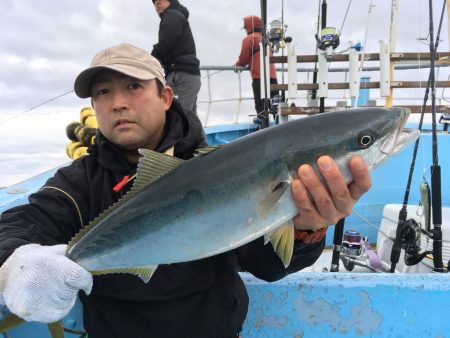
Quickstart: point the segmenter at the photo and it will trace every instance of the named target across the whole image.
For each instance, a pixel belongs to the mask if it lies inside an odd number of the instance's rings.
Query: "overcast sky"
[[[57,0],[0,0],[0,126],[0,186],[6,186],[68,161],[64,149],[66,142],[65,127],[69,122],[77,120],[80,108],[89,104],[89,100],[81,100],[72,92],[74,79],[90,62],[93,55],[105,47],[126,42],[150,50],[157,39],[159,19],[150,0]],[[242,17],[260,13],[260,0],[229,0],[225,1],[209,0],[186,0],[181,2],[190,10],[190,21],[197,47],[197,53],[202,65],[232,65],[236,61],[245,33],[242,29]],[[346,49],[348,40],[364,42],[367,30],[366,52],[378,52],[379,40],[389,41],[390,12],[391,0],[353,0],[341,33],[341,45],[338,49]],[[292,37],[298,54],[313,54],[315,50],[315,35],[319,0],[284,0],[284,21],[288,25],[287,35]],[[428,37],[428,0],[399,0],[399,11],[397,51],[429,51],[429,47],[417,39]],[[216,75],[212,80],[214,99],[225,99],[238,95],[237,77],[234,73]],[[328,25],[341,28],[350,0],[328,0]],[[217,115],[210,118],[210,123],[235,118],[237,103],[227,106],[218,104],[211,111]],[[268,22],[282,17],[282,1],[268,0]],[[242,73],[242,88],[244,96],[251,96],[250,77],[248,73]],[[442,41],[438,51],[448,51],[447,22],[445,18],[441,37]],[[435,0],[434,5],[435,35],[443,2]],[[208,96],[206,79],[204,77],[199,100],[206,100]],[[242,116],[253,113],[252,103],[248,101],[242,108]],[[207,104],[199,104],[199,114],[204,122]],[[299,83],[308,81],[305,74],[298,74]],[[369,4],[374,4],[369,16]],[[39,108],[31,109],[42,104]]]

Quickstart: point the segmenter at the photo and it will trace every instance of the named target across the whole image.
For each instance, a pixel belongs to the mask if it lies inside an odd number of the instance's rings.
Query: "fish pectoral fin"
[[[101,270],[90,271],[92,275],[100,275],[118,273],[127,273],[131,274],[136,275],[143,281],[147,284],[155,272],[157,268],[157,264],[156,266],[144,266],[140,267],[120,268],[116,268]]]
[[[258,204],[257,211],[258,215],[262,218],[266,218],[269,213],[285,193],[292,194],[288,188],[292,185],[288,180],[282,181],[277,184],[267,196]]]
[[[272,245],[274,250],[279,257],[282,261],[285,268],[290,264],[292,258],[293,252],[295,234],[293,222],[289,220],[289,222],[282,225],[273,231],[268,233],[264,237],[266,245],[269,241]]]

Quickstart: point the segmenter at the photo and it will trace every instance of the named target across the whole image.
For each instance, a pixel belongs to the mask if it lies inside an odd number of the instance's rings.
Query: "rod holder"
[[[288,99],[293,99],[297,98],[297,59],[295,51],[295,47],[289,43],[287,44],[287,48],[288,56],[287,54],[288,62]]]
[[[390,80],[391,76],[390,71],[390,52],[389,45],[381,40],[379,41],[380,49],[380,54],[379,52],[380,59],[380,97],[386,97],[390,96]]]
[[[318,56],[318,87],[319,87],[317,95],[319,98],[323,98],[328,96],[328,63],[326,55],[323,53],[319,53]]]

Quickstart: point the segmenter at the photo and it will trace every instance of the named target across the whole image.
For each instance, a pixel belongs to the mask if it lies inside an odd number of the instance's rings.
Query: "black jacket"
[[[159,60],[165,69],[166,75],[175,70],[183,71],[191,74],[200,75],[199,67],[200,63],[196,56],[196,48],[192,32],[188,21],[189,11],[176,0],[171,0],[171,5],[160,15],[161,19],[159,29],[158,43],[153,46],[152,55]]]
[[[266,281],[274,281],[312,264],[321,253],[325,241],[309,245],[297,242],[294,249],[294,256],[291,264],[286,270],[270,245],[264,245],[262,237],[238,249],[212,257],[192,262],[159,266],[149,283],[145,284],[137,277],[126,274],[95,276],[92,293],[87,297],[82,291],[80,295],[84,311],[84,324],[90,338],[146,338],[150,337],[165,338],[215,338],[233,337],[240,330],[247,313],[248,299],[245,287],[238,273],[241,268]],[[49,245],[68,242],[79,228],[117,200],[124,192],[115,193],[112,189],[122,178],[135,170],[135,166],[131,164],[113,144],[99,134],[96,145],[90,149],[91,154],[75,160],[70,166],[58,170],[54,177],[48,180],[43,188],[29,198],[30,203],[3,212],[0,222],[0,263],[4,261],[14,249],[21,245],[33,242]],[[157,150],[162,151],[174,145],[175,156],[185,159],[190,158],[194,149],[205,145],[200,122],[195,115],[185,116],[177,101],[168,112],[165,135]]]

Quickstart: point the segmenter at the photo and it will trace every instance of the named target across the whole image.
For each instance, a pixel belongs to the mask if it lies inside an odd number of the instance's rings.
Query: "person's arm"
[[[177,11],[173,10],[168,10],[164,15],[162,19],[160,24],[160,28],[158,34],[158,42],[154,45],[151,53],[154,57],[163,62],[167,60],[175,47],[183,31],[186,19],[182,14]]]
[[[18,206],[5,211],[0,215],[0,266],[4,262],[13,251],[20,246],[31,243],[38,243],[43,245],[66,244],[81,227],[81,226],[89,221],[88,217],[86,199],[81,193],[71,186],[66,176],[59,171],[55,176],[47,181],[43,188],[36,192],[30,195],[28,204]]]
[[[239,263],[242,268],[259,278],[268,281],[275,281],[313,264],[321,254],[325,244],[325,233],[328,226],[334,224],[340,219],[349,215],[354,205],[363,194],[368,191],[371,185],[371,178],[367,167],[361,158],[357,157],[352,158],[349,164],[349,168],[353,176],[353,181],[348,187],[333,159],[327,156],[323,156],[318,161],[318,167],[326,183],[321,181],[310,165],[302,165],[298,171],[298,177],[292,181],[292,190],[293,198],[300,213],[293,220],[296,230],[292,260],[286,269],[270,244],[265,245],[262,237],[237,250]]]
[[[252,50],[250,42],[250,36],[248,36],[242,41],[241,50],[238,59],[235,64],[236,66],[240,66],[244,67],[250,64],[252,55]]]
[[[86,205],[75,188],[71,188],[70,180],[59,172],[54,177],[50,179],[42,189],[30,196],[28,204],[16,207],[2,213],[0,221],[0,303],[7,305],[11,312],[28,321],[51,322],[57,321],[66,315],[73,306],[80,289],[89,294],[92,286],[92,278],[91,274],[65,256],[66,245],[61,243],[67,243],[87,219]]]

